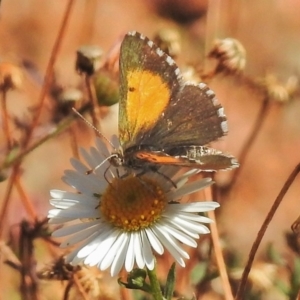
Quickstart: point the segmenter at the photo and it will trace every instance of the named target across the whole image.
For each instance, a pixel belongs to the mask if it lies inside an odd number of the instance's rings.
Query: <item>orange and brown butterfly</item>
[[[174,60],[160,49],[150,40],[142,34],[135,32],[129,32],[125,36],[121,46],[120,55],[120,92],[119,115],[119,138],[121,149],[110,159],[115,166],[123,166],[128,169],[157,169],[162,165],[170,165],[195,168],[205,171],[210,171],[230,169],[238,166],[236,159],[232,156],[205,145],[227,134],[227,122],[222,107],[218,102],[213,91],[209,89],[207,85],[203,83],[197,85],[183,81],[180,71]]]

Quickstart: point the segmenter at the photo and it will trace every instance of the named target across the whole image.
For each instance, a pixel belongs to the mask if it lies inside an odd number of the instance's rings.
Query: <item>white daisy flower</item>
[[[112,276],[118,275],[123,266],[129,272],[136,266],[153,270],[155,262],[154,251],[161,256],[166,248],[181,266],[185,266],[184,259],[188,259],[189,255],[184,249],[184,244],[193,247],[197,246],[196,240],[200,235],[210,233],[209,229],[201,223],[211,223],[210,219],[197,213],[213,210],[220,205],[216,202],[209,202],[179,203],[175,202],[184,196],[202,189],[212,184],[212,180],[207,178],[188,183],[188,178],[199,171],[192,170],[182,175],[176,175],[178,168],[170,167],[161,167],[158,172],[147,172],[140,176],[129,175],[123,176],[124,172],[121,168],[115,169],[106,161],[99,168],[95,168],[110,155],[102,140],[96,139],[97,148],[91,148],[89,152],[81,148],[81,154],[87,165],[74,158],[70,161],[75,170],[66,170],[63,181],[78,191],[72,192],[52,190],[50,203],[56,208],[50,210],[48,215],[50,224],[70,224],[53,232],[54,237],[69,236],[61,245],[62,248],[77,245],[65,260],[75,265],[81,263],[91,266],[97,265],[100,270],[110,269]],[[94,169],[94,173],[86,174],[90,169]]]

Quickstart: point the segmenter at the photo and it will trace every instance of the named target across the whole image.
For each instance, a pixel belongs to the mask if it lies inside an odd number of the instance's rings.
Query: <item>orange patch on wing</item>
[[[178,158],[170,156],[164,154],[156,153],[158,154],[151,152],[151,153],[143,151],[140,151],[136,153],[135,156],[139,159],[145,160],[151,163],[171,164],[176,164],[181,162],[183,160],[180,158]]]
[[[133,137],[140,131],[149,129],[154,126],[157,120],[168,104],[170,99],[170,89],[159,74],[156,74],[148,70],[135,70],[127,73],[127,83],[128,87],[126,105],[126,112],[129,129]]]

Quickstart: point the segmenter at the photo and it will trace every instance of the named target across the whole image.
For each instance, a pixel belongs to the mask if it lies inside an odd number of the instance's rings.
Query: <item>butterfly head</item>
[[[118,167],[122,167],[124,164],[125,163],[123,151],[121,147],[119,149],[115,149],[112,153],[109,159],[110,164],[115,167],[118,168]]]

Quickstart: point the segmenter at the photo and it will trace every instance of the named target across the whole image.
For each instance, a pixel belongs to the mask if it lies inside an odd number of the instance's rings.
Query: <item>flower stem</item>
[[[153,270],[149,270],[147,267],[147,273],[150,281],[151,291],[153,298],[153,299],[158,300],[162,300],[164,299],[162,293],[159,282],[157,277],[156,270],[156,265]]]

